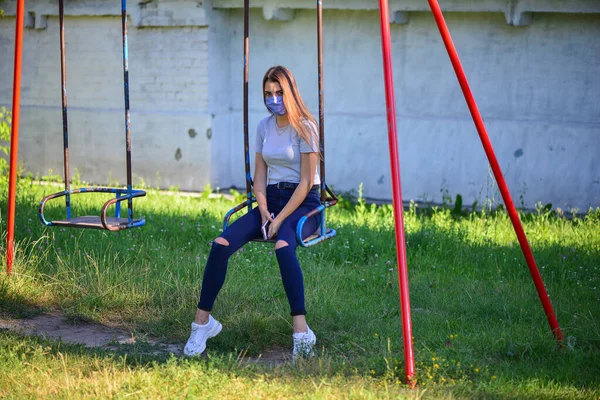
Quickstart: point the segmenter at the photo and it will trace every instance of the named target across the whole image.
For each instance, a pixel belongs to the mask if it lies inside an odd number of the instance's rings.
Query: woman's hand
[[[266,206],[264,207],[259,207],[259,208],[261,215],[261,224],[264,225],[267,220],[268,222],[272,224],[274,220],[271,213],[268,210]]]
[[[271,222],[268,228],[268,231],[267,236],[269,239],[273,239],[277,234],[282,222],[279,218],[274,218]]]

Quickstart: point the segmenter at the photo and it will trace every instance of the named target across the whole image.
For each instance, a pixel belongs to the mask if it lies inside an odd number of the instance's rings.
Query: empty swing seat
[[[125,131],[127,182],[127,188],[116,188],[98,187],[74,189],[70,189],[69,167],[68,132],[66,82],[67,82],[64,31],[64,0],[58,0],[59,8],[59,29],[61,33],[60,48],[61,53],[60,62],[62,74],[61,81],[63,136],[64,170],[65,190],[44,197],[39,206],[38,212],[41,222],[46,226],[56,226],[93,229],[103,229],[111,231],[116,231],[145,225],[145,219],[133,219],[133,198],[146,196],[146,191],[132,189],[131,154],[131,142],[129,88],[128,53],[127,38],[127,0],[122,0],[121,5],[123,64],[125,120]],[[114,193],[116,197],[104,203],[99,216],[71,216],[71,196],[78,193],[94,193]],[[48,221],[44,215],[44,206],[49,200],[65,196],[66,218],[52,221]],[[126,218],[121,218],[120,211],[120,202],[128,200]],[[107,207],[115,205],[114,217],[106,217]]]
[[[40,202],[39,211],[39,216],[43,224],[47,226],[58,226],[74,228],[97,229],[103,229],[111,231],[117,231],[141,226],[145,225],[145,219],[121,218],[120,213],[120,202],[133,199],[135,197],[142,197],[146,195],[146,192],[141,190],[130,190],[115,188],[84,188],[59,192],[47,196]],[[91,193],[89,192],[108,193],[115,193],[117,197],[105,202],[102,208],[100,216],[88,216],[68,217],[64,219],[49,221],[44,217],[44,209],[45,205],[49,200],[69,195],[80,193]],[[108,209],[111,205],[115,205],[115,217],[108,217],[106,214]],[[67,205],[68,210],[67,215],[70,215],[70,205]]]
[[[97,216],[82,216],[61,220],[57,220],[51,221],[52,225],[78,228],[101,229],[106,229],[102,222],[101,217]],[[108,226],[115,228],[119,230],[128,228],[130,223],[129,219],[125,218],[107,217],[106,222]],[[146,222],[142,219],[133,219],[132,223],[137,226],[142,225]]]

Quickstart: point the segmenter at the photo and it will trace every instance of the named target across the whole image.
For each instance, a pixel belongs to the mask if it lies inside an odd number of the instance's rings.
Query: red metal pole
[[[11,141],[8,203],[7,240],[7,251],[6,255],[7,271],[7,275],[11,274],[14,255],[14,231],[16,200],[17,163],[18,155],[18,137],[20,102],[21,72],[22,60],[22,42],[24,19],[24,0],[17,0],[16,19],[15,46],[14,69],[13,92],[12,110]]]
[[[388,136],[390,156],[395,226],[396,252],[398,268],[398,274],[404,350],[406,380],[409,385],[414,386],[414,355],[412,339],[412,328],[409,289],[403,216],[399,156],[398,151],[396,119],[392,62],[388,0],[380,0],[379,5],[385,87],[387,112]]]
[[[506,183],[487,133],[485,126],[470,88],[454,44],[437,0],[428,0],[432,12],[450,58],[479,135],[486,154],[498,185],[503,199],[526,260],[533,280],[553,333],[557,341],[561,342],[563,337],[536,263]]]

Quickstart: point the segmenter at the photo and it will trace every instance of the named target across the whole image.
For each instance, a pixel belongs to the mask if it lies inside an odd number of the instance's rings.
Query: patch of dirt
[[[288,362],[291,362],[292,358],[291,349],[289,348],[277,347],[273,347],[266,350],[261,354],[257,357],[252,358],[251,361],[257,363],[264,364],[268,366],[274,366]]]
[[[116,350],[119,345],[132,345],[138,343],[148,344],[151,348],[148,353],[153,355],[170,354],[181,356],[183,346],[174,344],[164,344],[146,336],[138,338],[131,332],[97,323],[75,321],[56,311],[39,315],[26,319],[0,318],[0,329],[6,329],[27,336],[37,336],[70,344],[80,344],[92,348],[103,348],[109,350]]]
[[[178,357],[183,356],[183,344],[168,344],[162,343],[156,339],[145,336],[136,337],[135,333],[121,328],[90,322],[72,319],[57,311],[53,311],[37,315],[30,318],[20,319],[0,316],[0,329],[6,329],[21,335],[30,336],[35,336],[70,344],[80,344],[90,348],[99,348],[111,351],[127,351],[123,346],[139,344],[143,345],[136,349],[137,353],[157,356],[173,354]],[[247,358],[241,353],[239,359],[249,362],[271,366],[275,366],[291,361],[291,348],[273,347],[268,349],[257,357]],[[201,355],[206,358],[206,351]]]

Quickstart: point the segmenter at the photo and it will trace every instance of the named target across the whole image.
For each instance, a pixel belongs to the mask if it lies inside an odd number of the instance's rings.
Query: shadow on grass
[[[37,303],[32,299],[27,298],[25,295],[9,291],[7,282],[5,277],[0,278],[0,318],[11,317],[21,319],[34,317],[41,314],[47,310],[47,308]]]

